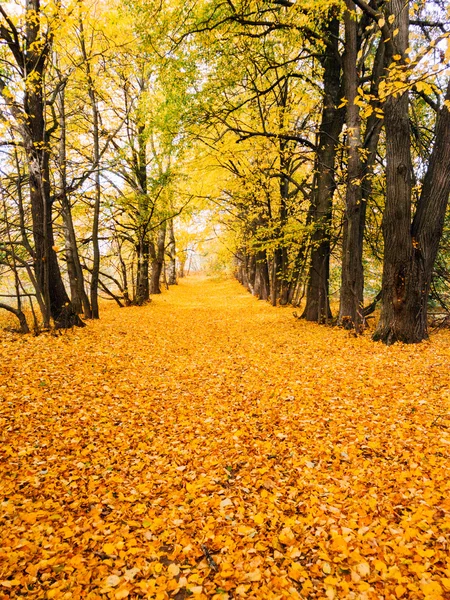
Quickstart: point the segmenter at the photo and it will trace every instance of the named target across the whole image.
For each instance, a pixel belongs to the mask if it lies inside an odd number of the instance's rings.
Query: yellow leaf
[[[256,524],[261,525],[263,524],[265,520],[265,516],[263,514],[259,513],[255,515],[254,515],[253,519]]]
[[[235,591],[236,595],[241,596],[245,596],[246,593],[251,586],[248,584],[239,584],[241,585],[237,586]],[[229,597],[228,594],[224,595],[220,594],[221,595],[213,596],[213,599],[218,600],[228,600]]]
[[[110,587],[116,587],[120,582],[120,577],[116,575],[109,575],[105,580],[105,586]]]
[[[342,554],[348,555],[348,547],[346,541],[342,538],[344,537],[337,535],[333,540],[331,544],[331,550]]]
[[[395,593],[397,598],[401,598],[406,592],[407,590],[404,586],[400,585],[397,585],[395,588]]]
[[[107,543],[103,545],[103,552],[108,555],[112,555],[115,554],[116,548],[114,544],[110,543]]]
[[[289,546],[290,546],[294,545],[296,540],[295,536],[290,527],[286,527],[284,528],[283,528],[278,537],[279,541],[283,544]]]
[[[298,563],[293,563],[290,567],[288,573],[288,574],[290,578],[296,580],[294,581],[298,581],[307,574],[304,568]]]
[[[261,575],[261,571],[258,569],[254,570],[254,571],[247,574],[246,579],[249,581],[255,582],[260,581],[262,577]]]
[[[117,591],[114,596],[116,600],[121,600],[129,596],[129,590],[125,588],[124,588]]]
[[[179,575],[180,571],[180,570],[179,566],[174,563],[171,563],[168,567],[168,572],[171,577],[175,577]]]
[[[423,549],[419,548],[418,547],[417,552],[422,558],[429,558],[433,556],[434,554],[434,550],[432,549]]]
[[[334,600],[336,597],[336,591],[334,587],[328,586],[326,589],[326,596],[328,600]]]
[[[61,531],[62,536],[65,540],[74,536],[74,532],[68,527],[64,527]]]
[[[189,590],[193,595],[199,595],[202,593],[203,587],[201,586],[192,586],[194,587],[190,587]]]
[[[366,562],[364,562],[357,565],[356,568],[357,571],[361,577],[364,577],[370,574],[370,567],[368,563]]]
[[[220,508],[223,508],[221,509],[228,507],[233,506],[233,503],[231,499],[227,498],[226,498],[220,502]]]
[[[256,531],[255,529],[249,526],[244,525],[240,525],[237,529],[238,534],[241,535],[248,535]]]
[[[374,566],[376,570],[381,572],[387,570],[387,567],[385,563],[377,559],[374,562]]]
[[[327,574],[327,575],[331,574],[332,571],[331,566],[328,562],[326,562],[322,565],[322,569],[323,573]]]
[[[307,580],[303,582],[302,589],[301,591],[304,596],[308,595],[314,588],[314,586],[310,579],[307,579]]]

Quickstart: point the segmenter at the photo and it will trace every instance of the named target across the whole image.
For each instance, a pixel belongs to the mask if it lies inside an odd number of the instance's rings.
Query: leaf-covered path
[[[101,321],[57,337],[3,335],[1,346],[1,427],[0,598],[220,598],[450,598],[450,478],[449,335],[437,334],[430,345],[385,347],[338,331],[294,320],[290,309],[275,309],[250,297],[237,283],[191,278],[143,308],[107,309]]]

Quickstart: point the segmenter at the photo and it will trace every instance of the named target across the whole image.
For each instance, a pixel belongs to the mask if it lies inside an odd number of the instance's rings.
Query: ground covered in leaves
[[[36,337],[2,333],[1,352],[0,598],[176,598],[264,598],[362,598],[450,598],[450,398],[449,393],[450,335],[442,332],[423,345],[386,347],[347,333],[294,320],[291,309],[275,309],[250,297],[237,283],[192,278],[142,308],[106,308],[100,322],[54,337],[47,335]]]

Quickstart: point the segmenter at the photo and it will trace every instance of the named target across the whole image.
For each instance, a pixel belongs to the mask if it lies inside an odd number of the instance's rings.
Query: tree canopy
[[[84,325],[79,316],[99,318],[99,293],[123,305],[144,304],[165,285],[174,284],[186,257],[186,249],[177,248],[176,237],[185,238],[198,222],[208,223],[196,243],[218,237],[240,281],[255,295],[274,304],[299,306],[303,318],[320,323],[335,323],[362,333],[372,310],[379,305],[380,315],[374,337],[385,342],[418,342],[428,337],[429,310],[434,318],[447,317],[449,273],[446,242],[450,185],[449,160],[449,14],[444,2],[287,1],[259,2],[93,1],[49,2],[5,2],[0,9],[1,178],[2,212],[1,264],[11,301],[6,307],[28,328],[22,305],[31,303],[35,327]]]

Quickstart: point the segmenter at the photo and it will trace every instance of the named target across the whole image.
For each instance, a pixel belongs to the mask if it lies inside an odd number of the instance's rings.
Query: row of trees
[[[2,207],[0,247],[0,262],[3,278],[3,297],[14,297],[15,301],[3,301],[0,306],[17,315],[24,331],[29,330],[23,306],[29,299],[36,325],[66,327],[83,325],[80,314],[87,318],[99,318],[99,293],[115,299],[121,305],[144,304],[152,294],[160,293],[162,277],[169,286],[177,281],[174,221],[190,203],[192,194],[183,189],[183,160],[188,148],[183,126],[188,98],[189,78],[179,73],[181,62],[175,57],[162,57],[150,49],[136,31],[132,12],[120,3],[87,2],[83,1],[46,3],[39,0],[27,0],[22,3],[2,3],[0,11],[0,184]]]
[[[180,232],[180,217],[188,221],[196,205],[208,223],[208,236],[219,234],[235,259],[239,279],[259,298],[282,304],[304,305],[303,318],[321,323],[333,320],[330,298],[339,293],[338,323],[362,331],[368,314],[379,300],[382,314],[374,337],[385,342],[417,342],[427,337],[427,315],[430,293],[443,304],[448,280],[448,200],[450,189],[449,9],[439,0],[410,3],[403,0],[303,0],[182,2],[141,0],[103,4],[98,0],[79,0],[51,3],[28,0],[0,6],[0,156],[2,205],[0,259],[18,306],[3,305],[23,320],[21,305],[26,296],[36,298],[44,325],[81,325],[80,315],[97,318],[99,290],[121,304],[142,304],[160,290],[161,279],[176,282],[175,230]]]
[[[220,147],[219,163],[231,174],[220,198],[224,213],[232,211],[233,218],[225,218],[234,234],[238,277],[256,295],[275,304],[297,303],[306,295],[303,318],[321,323],[331,321],[330,282],[340,289],[338,323],[362,331],[368,313],[380,299],[381,314],[374,338],[386,342],[417,342],[427,337],[428,301],[444,226],[450,190],[450,154],[449,13],[444,3],[431,1],[412,3],[402,0],[292,2],[285,0],[258,3],[245,1],[209,4],[197,21],[197,31],[210,49],[208,60],[218,73],[209,77],[210,94],[203,111]],[[368,289],[373,293],[368,307],[364,303]],[[365,274],[371,280],[365,295]],[[228,64],[234,68],[226,75]]]

